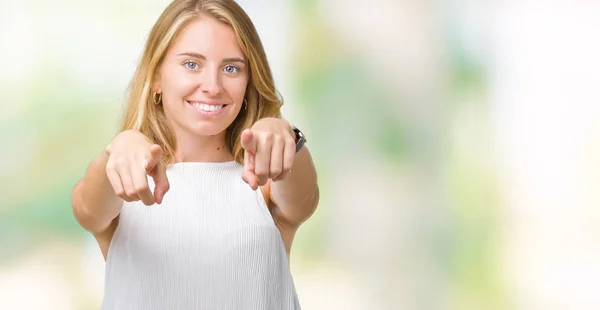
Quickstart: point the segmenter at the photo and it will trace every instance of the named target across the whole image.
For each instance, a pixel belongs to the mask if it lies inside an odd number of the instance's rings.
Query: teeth
[[[210,112],[219,110],[223,108],[223,105],[210,105],[199,103],[192,103],[192,105],[198,109],[203,111]]]

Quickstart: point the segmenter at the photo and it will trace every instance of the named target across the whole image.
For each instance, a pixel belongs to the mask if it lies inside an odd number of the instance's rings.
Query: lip
[[[202,116],[215,116],[222,113],[228,106],[228,104],[227,104],[221,100],[208,99],[204,99],[202,100],[186,100],[186,103],[188,103],[188,106],[192,109],[198,114]],[[194,106],[194,104],[218,105],[224,105],[222,106],[224,107],[219,110],[213,111],[204,111],[199,109]]]
[[[200,99],[198,100],[186,100],[187,103],[198,103],[210,105],[227,105],[227,103],[225,101],[216,99]]]

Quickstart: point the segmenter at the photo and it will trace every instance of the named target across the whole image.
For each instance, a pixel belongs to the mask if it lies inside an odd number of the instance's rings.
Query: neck
[[[221,162],[232,161],[234,158],[231,152],[226,145],[225,140],[226,132],[224,131],[216,135],[210,136],[198,136],[184,133],[176,134],[176,139],[175,162]]]

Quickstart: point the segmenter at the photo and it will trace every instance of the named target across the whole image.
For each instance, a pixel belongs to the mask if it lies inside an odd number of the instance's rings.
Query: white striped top
[[[161,205],[146,206],[141,202],[124,203],[117,228],[109,248],[106,269],[105,295],[102,306],[102,310],[167,310],[205,309],[210,310],[236,309],[253,310],[295,310],[300,309],[289,267],[288,258],[281,236],[266,205],[260,190],[253,191],[241,178],[243,166],[233,161],[221,163],[175,163],[166,168],[171,188],[166,194]],[[151,190],[155,184],[149,179]]]

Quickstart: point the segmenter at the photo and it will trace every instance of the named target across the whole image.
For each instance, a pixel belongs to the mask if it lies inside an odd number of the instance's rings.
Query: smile
[[[201,112],[203,112],[211,114],[219,112],[223,110],[226,105],[224,104],[217,104],[193,101],[187,101],[189,104],[197,110]]]

